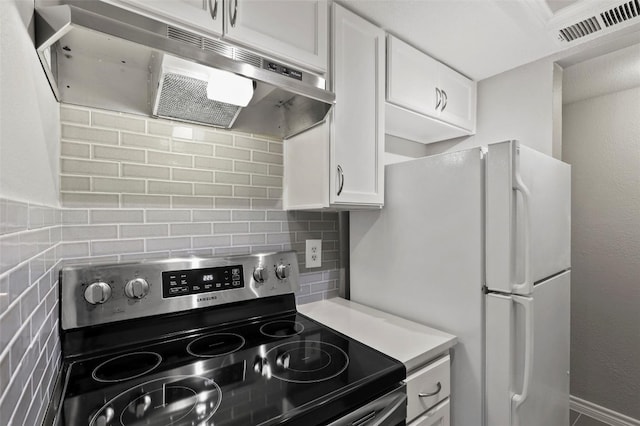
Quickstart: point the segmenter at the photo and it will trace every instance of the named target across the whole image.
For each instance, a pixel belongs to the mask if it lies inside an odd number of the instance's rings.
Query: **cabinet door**
[[[328,20],[328,6],[326,0],[225,0],[225,38],[289,61],[300,64],[318,71],[325,72],[327,68]]]
[[[223,0],[106,0],[107,2],[140,12],[152,17],[158,17],[162,19],[177,23],[189,29],[195,30],[206,35],[218,36],[222,36],[223,8]]]
[[[333,4],[333,89],[336,95],[336,102],[333,113],[333,126],[331,144],[330,200],[332,204],[363,204],[382,205],[384,200],[383,160],[384,148],[384,84],[385,80],[384,31],[365,20],[338,5]]]
[[[453,70],[439,63],[440,68],[438,82],[438,86],[442,93],[443,98],[441,104],[440,119],[475,133],[476,111],[476,83]]]
[[[392,103],[419,113],[434,117],[438,117],[441,99],[436,92],[441,64],[404,42],[390,35],[387,39],[388,62],[387,77],[387,100]]]

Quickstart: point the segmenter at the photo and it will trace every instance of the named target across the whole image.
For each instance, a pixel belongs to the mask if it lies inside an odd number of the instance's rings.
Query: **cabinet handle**
[[[337,167],[339,182],[339,187],[337,192],[337,196],[340,196],[344,186],[344,175],[342,167],[339,164]]]
[[[430,393],[418,393],[418,396],[421,398],[431,397],[436,395],[441,391],[442,387],[441,383],[439,382],[437,382],[437,387],[435,391]]]
[[[444,99],[443,104],[441,110],[442,112],[446,108],[448,99],[446,92],[447,91],[442,90],[442,92]]]
[[[436,87],[435,89],[436,93],[436,102],[435,109],[438,110],[440,106],[442,99],[442,93],[439,88]]]
[[[232,27],[235,27],[237,17],[238,1],[239,0],[235,0],[234,3],[234,5],[233,12],[230,11],[230,23]]]
[[[217,16],[218,4],[218,0],[209,0],[209,9],[211,17],[214,20],[216,20]]]

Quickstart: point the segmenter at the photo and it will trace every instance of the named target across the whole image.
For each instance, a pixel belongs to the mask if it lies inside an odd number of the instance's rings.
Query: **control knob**
[[[133,299],[141,299],[145,297],[149,292],[149,284],[145,279],[141,278],[136,278],[127,282],[125,286],[125,294],[128,298]]]
[[[112,290],[108,283],[97,281],[92,283],[85,289],[84,293],[84,297],[87,302],[93,305],[104,304],[111,296]]]
[[[290,267],[291,266],[280,263],[276,268],[276,275],[278,279],[283,280],[287,278],[288,278],[290,271]]]
[[[264,283],[264,282],[268,277],[267,271],[263,266],[259,266],[254,269],[253,273],[253,277],[256,282],[260,283]]]

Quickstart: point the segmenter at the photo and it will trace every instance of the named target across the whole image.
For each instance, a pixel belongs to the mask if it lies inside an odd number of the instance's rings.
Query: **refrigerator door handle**
[[[523,204],[522,213],[524,225],[524,231],[523,235],[524,239],[524,247],[523,251],[524,265],[524,278],[522,282],[512,284],[512,293],[528,295],[533,292],[532,264],[532,249],[531,251],[532,240],[531,235],[532,231],[532,227],[530,209],[530,192],[526,185],[523,182],[519,174],[515,173],[514,185],[513,189],[522,195]]]
[[[513,302],[521,305],[524,311],[525,325],[525,341],[523,379],[522,390],[520,394],[513,394],[511,398],[512,426],[519,426],[519,418],[517,410],[527,398],[531,380],[533,364],[533,353],[534,337],[533,298],[513,295],[512,298]]]

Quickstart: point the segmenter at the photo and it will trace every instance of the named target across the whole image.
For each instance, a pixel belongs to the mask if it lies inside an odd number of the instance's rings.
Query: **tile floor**
[[[571,410],[570,413],[570,426],[607,426],[607,424],[575,411]]]

